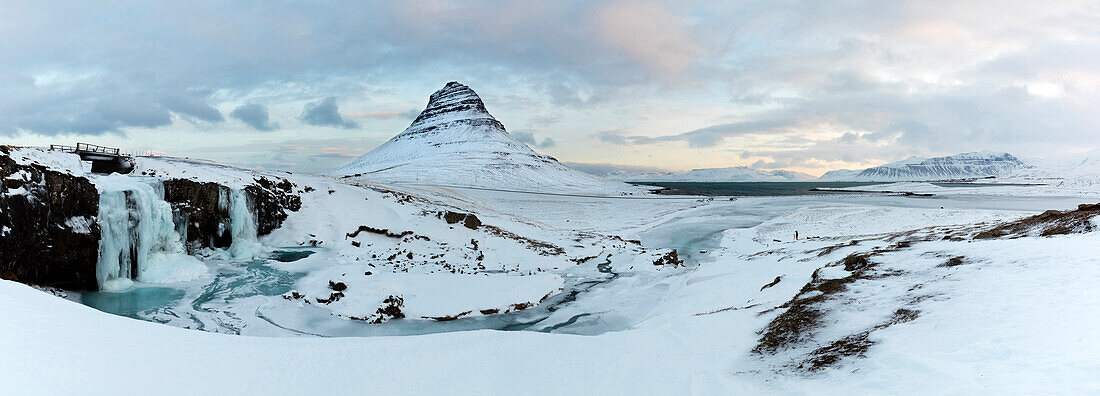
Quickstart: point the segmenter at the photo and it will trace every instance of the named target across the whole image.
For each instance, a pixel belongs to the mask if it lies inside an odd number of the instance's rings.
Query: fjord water
[[[816,191],[815,188],[846,188],[882,184],[873,182],[631,182],[635,184],[667,188],[660,193],[665,194],[710,196],[779,196],[827,194],[836,194],[836,192],[826,191]]]

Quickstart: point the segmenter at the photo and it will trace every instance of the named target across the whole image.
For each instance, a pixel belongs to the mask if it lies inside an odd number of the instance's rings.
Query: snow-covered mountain
[[[614,182],[574,170],[562,164],[552,157],[540,154],[510,135],[502,124],[488,112],[479,96],[471,88],[457,82],[449,82],[446,86],[432,94],[426,107],[409,127],[382,145],[344,166],[328,172],[332,176],[357,178],[374,182],[467,186],[530,191],[541,191],[605,193],[634,191],[632,187],[624,183]]]
[[[634,175],[623,175],[634,177],[629,178],[615,179],[633,181],[683,182],[790,182],[815,180],[813,176],[804,173],[785,170],[777,170],[767,171],[741,166],[737,167],[696,169],[680,174]]]
[[[1005,181],[1023,183],[1041,183],[1063,188],[1082,189],[1093,189],[1100,184],[1100,150],[1095,150],[1090,152],[1054,158],[1033,161],[1034,166],[1015,170],[997,177]]]
[[[911,157],[904,160],[859,171],[841,170],[828,172],[819,178],[820,181],[916,181],[978,178],[990,176],[998,176],[1022,169],[1030,168],[1032,166],[1009,153],[983,151],[931,158]]]

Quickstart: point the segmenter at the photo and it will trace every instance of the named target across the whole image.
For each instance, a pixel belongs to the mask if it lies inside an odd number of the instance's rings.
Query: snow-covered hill
[[[488,188],[533,191],[604,193],[640,192],[640,190],[626,184],[607,180],[571,169],[549,156],[540,154],[511,136],[500,123],[488,112],[479,96],[468,87],[457,82],[450,82],[443,88],[432,94],[426,107],[408,128],[382,145],[344,166],[328,172],[332,176],[356,178],[374,182],[484,187]]]
[[[829,172],[820,177],[819,181],[916,181],[978,178],[996,176],[1031,167],[1031,165],[1008,153],[983,151],[931,158],[911,157],[901,161],[857,171],[842,170]]]
[[[636,175],[632,178],[622,180],[635,181],[682,182],[790,182],[815,180],[813,176],[804,173],[785,170],[777,170],[767,171],[741,166],[737,167],[695,169],[682,174],[646,175]]]
[[[1033,167],[1014,170],[998,177],[1001,181],[1023,183],[1039,183],[1046,184],[1063,189],[1068,189],[1094,191],[1100,186],[1100,150],[1086,153],[1051,159],[1036,160]]]

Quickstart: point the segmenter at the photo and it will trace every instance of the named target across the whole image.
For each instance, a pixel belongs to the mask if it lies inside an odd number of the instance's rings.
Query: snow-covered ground
[[[137,284],[158,307],[140,315],[130,302],[95,296],[146,321],[109,314],[52,294],[10,281],[0,281],[0,385],[3,394],[132,392],[154,389],[159,393],[296,393],[315,392],[544,394],[551,393],[631,394],[858,393],[884,394],[1031,393],[1100,393],[1098,344],[1091,335],[1100,317],[1093,286],[1100,280],[1100,232],[976,240],[976,232],[1050,209],[1065,210],[1098,200],[1095,195],[1049,194],[1040,186],[940,187],[930,197],[869,194],[739,198],[735,200],[664,197],[648,199],[547,195],[460,188],[399,185],[366,187],[367,182],[282,174],[297,185],[315,188],[280,229],[258,240],[276,260],[244,260],[214,253],[202,257],[209,274],[171,286]],[[200,167],[183,160],[147,159],[138,168],[158,174],[247,183],[246,171],[228,167]],[[407,317],[373,325],[349,317],[370,317],[399,291]],[[447,223],[435,213],[444,210],[477,213],[481,221],[508,233]],[[688,268],[654,267],[655,248],[678,248]],[[347,236],[361,225],[412,235],[396,238],[373,232]],[[468,255],[484,252],[487,270],[478,269]],[[414,257],[372,257],[364,251],[410,254]],[[551,248],[530,241],[540,241],[563,250],[562,256],[539,254]],[[470,311],[455,320],[440,322],[422,317],[452,316]],[[539,304],[511,314],[499,313],[527,303]]]
[[[1013,197],[1077,197],[1100,198],[1100,189],[1096,188],[1100,183],[1094,185],[1082,179],[1049,181],[1037,181],[1033,179],[1014,179],[985,180],[976,182],[960,183],[902,182],[852,187],[823,187],[822,190],[861,192],[929,194],[948,196],[990,196]]]

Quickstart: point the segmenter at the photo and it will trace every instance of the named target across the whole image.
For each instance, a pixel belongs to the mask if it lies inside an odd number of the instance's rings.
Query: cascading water
[[[152,283],[188,280],[206,273],[207,267],[196,258],[186,255],[180,234],[177,230],[171,205],[163,199],[163,189],[159,182],[119,175],[111,175],[97,178],[96,185],[100,195],[98,221],[101,228],[101,235],[97,265],[97,279],[100,289],[106,291],[119,291],[127,289],[132,285],[131,279]]]
[[[257,257],[263,250],[262,245],[258,242],[256,221],[250,198],[243,190],[233,189],[229,197],[229,210],[232,240],[229,250],[230,255],[235,258],[251,259]]]
[[[129,288],[131,275],[131,245],[130,230],[132,226],[130,222],[130,211],[127,205],[127,199],[125,191],[101,191],[99,199],[98,220],[101,230],[101,238],[99,242],[99,255],[96,268],[97,284],[101,290],[121,290]]]

